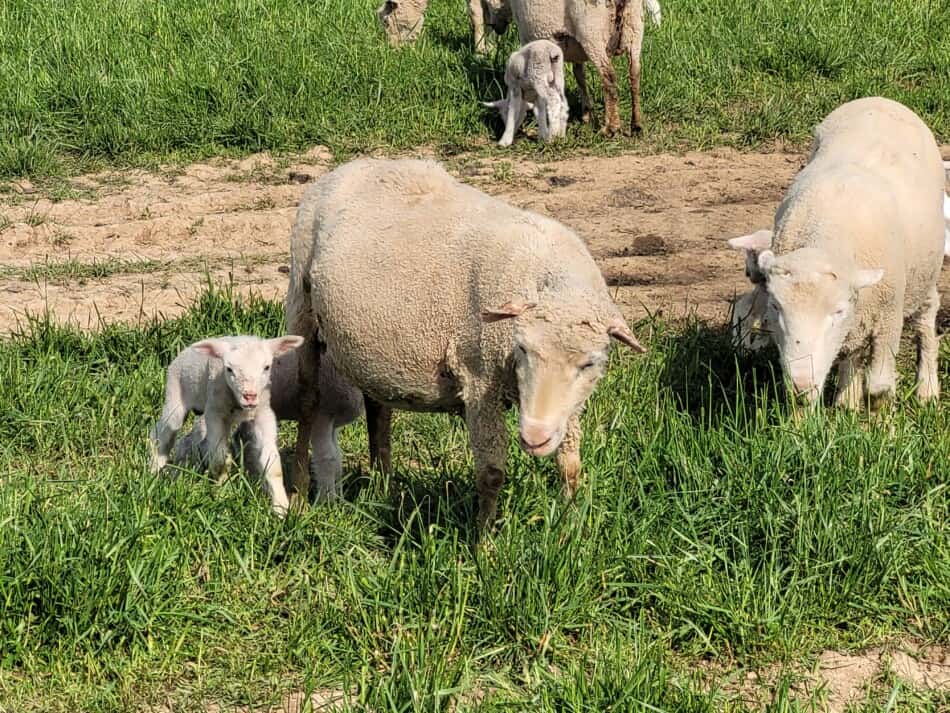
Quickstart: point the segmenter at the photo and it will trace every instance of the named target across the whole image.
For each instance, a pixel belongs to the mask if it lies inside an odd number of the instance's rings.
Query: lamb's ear
[[[869,270],[860,270],[856,271],[851,280],[852,286],[855,290],[863,289],[877,284],[884,276],[884,269],[871,269]]]
[[[277,357],[293,349],[300,347],[305,341],[303,337],[295,335],[283,335],[285,336],[267,340],[267,343],[274,356]]]
[[[762,251],[770,248],[772,243],[773,231],[764,229],[747,235],[732,238],[727,241],[731,247],[738,250],[755,251]]]
[[[229,342],[219,339],[207,339],[191,345],[193,349],[203,354],[216,358],[222,358],[227,353],[231,351],[233,347]]]
[[[627,325],[623,321],[618,321],[613,323],[608,327],[607,332],[609,336],[634,350],[639,353],[645,353],[647,350],[636,338]]]
[[[537,303],[520,301],[509,301],[495,309],[483,310],[480,315],[481,321],[488,323],[516,317],[528,310],[536,306]]]
[[[496,101],[488,102],[481,102],[484,107],[495,109],[503,113],[507,110],[507,99],[501,99]]]
[[[770,250],[765,250],[761,252],[760,251],[757,262],[759,268],[763,273],[768,274],[774,265],[776,259],[774,253]]]

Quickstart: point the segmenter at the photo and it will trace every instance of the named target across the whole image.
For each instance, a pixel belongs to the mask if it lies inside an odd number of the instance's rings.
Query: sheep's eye
[[[578,367],[580,371],[584,371],[589,369],[595,366],[595,362],[592,360],[588,360],[590,361],[585,362]]]
[[[271,367],[270,365],[266,365],[263,370],[266,373],[270,371]]]
[[[234,371],[232,367],[228,366],[227,365],[226,370],[228,373],[233,375],[234,373]]]

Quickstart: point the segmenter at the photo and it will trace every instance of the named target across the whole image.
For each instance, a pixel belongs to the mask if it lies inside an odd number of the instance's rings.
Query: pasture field
[[[281,306],[265,300],[236,301],[227,290],[211,289],[179,318],[88,333],[37,320],[0,346],[0,711],[279,711],[297,700],[367,711],[745,711],[845,710],[945,711],[950,693],[936,689],[950,627],[950,408],[915,404],[906,368],[898,402],[890,413],[869,417],[829,410],[794,422],[766,357],[739,358],[722,331],[695,321],[676,325],[644,320],[635,327],[652,351],[639,357],[619,353],[584,414],[586,480],[574,504],[562,503],[553,463],[529,459],[511,442],[509,478],[499,503],[502,520],[485,547],[475,547],[472,467],[464,426],[450,417],[398,414],[394,439],[394,478],[369,473],[363,423],[345,430],[346,500],[279,521],[271,515],[267,499],[242,475],[219,487],[190,470],[157,479],[147,474],[145,436],[163,396],[163,368],[182,345],[209,334],[243,332],[276,335],[281,329]],[[878,646],[870,669],[843,683],[815,672],[830,651],[861,651]],[[949,353],[943,345],[942,387],[950,391]],[[918,665],[917,686],[893,661]]]
[[[378,0],[166,0],[4,0],[0,12],[0,177],[87,170],[104,162],[141,164],[265,150],[296,150],[316,144],[328,146],[338,156],[373,149],[405,149],[427,143],[449,153],[484,146],[500,132],[500,122],[478,103],[502,95],[504,62],[518,40],[513,26],[490,59],[474,57],[463,0],[433,0],[419,45],[397,52],[385,46],[374,13]],[[950,139],[950,5],[942,0],[731,0],[665,0],[661,28],[647,28],[643,76],[644,139],[605,143],[591,131],[570,125],[569,139],[553,150],[521,140],[517,151],[549,155],[579,148],[654,150],[661,147],[758,146],[780,140],[803,143],[814,123],[843,100],[881,92],[916,109],[944,142]],[[576,109],[577,99],[569,75],[569,95]]]

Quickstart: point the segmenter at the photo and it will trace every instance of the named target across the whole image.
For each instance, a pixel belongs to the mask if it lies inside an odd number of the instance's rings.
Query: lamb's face
[[[772,341],[771,333],[775,319],[774,311],[770,304],[768,292],[763,286],[759,285],[754,289],[740,296],[736,301],[733,307],[731,323],[734,343],[747,351],[757,351],[766,347]]]
[[[421,31],[424,21],[424,7],[404,0],[386,0],[377,10],[377,16],[390,45],[394,46],[415,41]]]
[[[251,410],[258,406],[263,395],[269,392],[272,365],[274,358],[300,346],[304,340],[300,336],[287,335],[287,336],[266,340],[253,338],[235,342],[222,339],[208,339],[193,345],[194,349],[209,356],[220,359],[223,365],[225,381],[231,392],[236,404],[243,410]]]
[[[884,274],[879,270],[850,270],[832,261],[820,251],[806,247],[777,258],[769,251],[763,251],[758,264],[766,278],[770,309],[774,315],[773,337],[780,352],[784,371],[796,393],[810,401],[816,401],[844,341],[851,329],[859,290],[877,283]]]
[[[544,111],[546,122],[539,121],[539,133],[543,140],[547,141],[566,135],[569,107],[566,99],[556,84],[550,83],[546,86],[538,89],[538,96],[536,100],[537,111]]]

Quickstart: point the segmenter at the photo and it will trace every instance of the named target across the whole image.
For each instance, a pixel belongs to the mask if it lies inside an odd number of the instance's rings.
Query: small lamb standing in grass
[[[475,461],[480,529],[492,523],[505,474],[509,440],[504,412],[513,404],[519,405],[519,433],[522,450],[535,457],[556,456],[567,496],[573,495],[580,471],[581,410],[606,369],[611,342],[644,352],[610,296],[602,274],[581,239],[570,229],[547,217],[524,211],[455,180],[433,161],[359,159],[327,173],[303,195],[291,244],[291,275],[284,309],[289,329],[307,336],[308,343],[322,343],[344,377],[364,393],[372,459],[387,469],[389,436],[388,409],[464,414]],[[310,362],[307,348],[301,350],[301,391],[319,397],[314,374],[321,366]]]
[[[892,394],[896,384],[896,361],[904,318],[912,319],[919,335],[917,394],[922,401],[939,397],[935,320],[940,301],[937,286],[945,250],[945,175],[933,133],[910,109],[885,98],[865,98],[846,103],[828,115],[816,129],[810,161],[798,175],[777,210],[770,248],[759,251],[757,262],[776,319],[772,334],[781,355],[783,368],[795,391],[815,402],[831,368],[840,354],[836,402],[852,408],[862,404],[867,390],[874,399]],[[867,366],[867,389],[862,377]]]
[[[482,102],[485,106],[498,109],[505,119],[505,130],[499,142],[499,146],[510,146],[529,109],[533,110],[537,121],[539,134],[545,142],[565,135],[569,109],[564,87],[564,66],[563,53],[559,46],[547,40],[538,40],[528,44],[511,54],[506,68],[505,77],[507,96],[503,99],[492,102]]]
[[[362,394],[342,379],[327,355],[319,355],[319,397],[311,418],[310,444],[312,451],[308,478],[306,474],[306,453],[302,453],[303,463],[294,473],[305,473],[305,480],[301,482],[293,475],[289,495],[306,503],[308,480],[310,487],[316,487],[318,499],[331,499],[337,495],[342,472],[342,455],[338,442],[338,431],[364,414]],[[271,368],[270,405],[278,421],[301,421],[301,398],[298,375],[299,348],[276,357]],[[206,428],[204,417],[197,416],[191,433],[178,441],[174,462],[180,463],[190,459],[204,461],[207,455]],[[258,470],[261,460],[261,446],[253,421],[243,421],[235,433],[235,452],[243,450],[249,469],[256,474],[263,475]]]
[[[302,337],[288,335],[274,339],[266,340],[250,336],[232,336],[200,341],[183,350],[168,367],[163,413],[150,433],[151,472],[158,472],[166,465],[171,449],[188,413],[203,414],[210,473],[217,478],[227,469],[229,457],[229,440],[232,429],[243,421],[252,421],[254,442],[260,444],[258,466],[268,489],[274,511],[280,515],[286,512],[288,504],[277,445],[277,421],[270,404],[271,369],[274,358],[300,346],[304,341]]]

